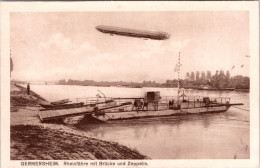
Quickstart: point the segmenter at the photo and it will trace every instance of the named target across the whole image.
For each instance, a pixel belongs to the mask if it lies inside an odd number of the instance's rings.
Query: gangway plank
[[[74,108],[64,109],[56,109],[43,111],[39,111],[39,116],[41,121],[46,121],[56,119],[62,119],[68,117],[83,115],[89,114],[93,114],[94,112],[98,112],[101,110],[110,109],[125,106],[133,104],[131,102],[127,102],[119,105],[108,106],[104,106],[100,108],[94,107],[86,107],[86,106]]]

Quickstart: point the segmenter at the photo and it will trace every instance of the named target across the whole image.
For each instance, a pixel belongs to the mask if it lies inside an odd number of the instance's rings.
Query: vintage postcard
[[[259,5],[257,1],[242,2],[25,2],[1,3],[1,166],[5,168],[20,167],[76,167],[151,168],[194,167],[259,167]]]

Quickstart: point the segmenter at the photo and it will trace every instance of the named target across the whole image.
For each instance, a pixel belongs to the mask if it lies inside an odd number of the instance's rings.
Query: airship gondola
[[[141,38],[149,39],[160,40],[165,40],[170,38],[170,35],[168,33],[159,31],[151,31],[141,30],[125,28],[110,26],[100,25],[96,27],[97,30],[103,33],[118,35],[125,36]]]

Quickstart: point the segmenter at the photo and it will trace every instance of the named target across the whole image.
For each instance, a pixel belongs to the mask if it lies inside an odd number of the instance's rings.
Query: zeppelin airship
[[[133,37],[148,39],[161,40],[165,40],[170,38],[170,35],[168,33],[159,31],[151,31],[141,30],[125,28],[110,26],[102,25],[100,25],[96,27],[97,30],[103,33],[106,33],[112,35],[117,35]]]

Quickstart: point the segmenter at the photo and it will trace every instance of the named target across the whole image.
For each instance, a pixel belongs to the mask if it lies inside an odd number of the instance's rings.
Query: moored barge
[[[92,102],[91,105],[86,104],[83,106],[75,108],[61,109],[53,109],[41,111],[39,113],[41,121],[46,121],[56,119],[65,119],[69,117],[82,116],[86,116],[94,118],[101,121],[118,120],[131,119],[149,117],[158,117],[178,115],[196,114],[209,113],[213,113],[226,112],[231,106],[244,105],[241,103],[230,103],[230,98],[220,98],[198,97],[188,97],[184,96],[184,91],[181,96],[175,97],[161,97],[160,92],[156,91],[157,92],[146,92],[144,97],[134,98],[105,98],[111,100],[106,100],[101,103],[97,101],[96,103]]]
[[[130,105],[122,107],[112,108],[113,109],[97,110],[91,115],[95,118],[102,121],[114,120],[127,119],[141,118],[146,117],[156,117],[177,115],[196,114],[209,113],[213,113],[226,112],[231,106],[240,105],[244,105],[241,103],[230,103],[230,98],[217,98],[201,97],[197,97],[187,98],[183,96],[180,98],[175,99],[172,97],[160,97],[160,92],[146,92],[145,97],[143,98],[138,98],[134,99],[134,103]]]

